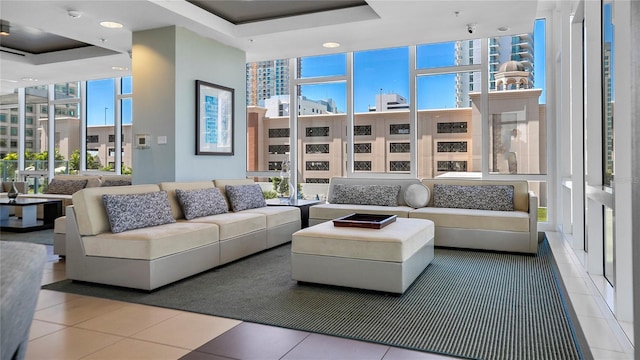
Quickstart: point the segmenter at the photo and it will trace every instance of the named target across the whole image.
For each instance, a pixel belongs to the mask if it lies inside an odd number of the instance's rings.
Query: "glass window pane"
[[[614,31],[615,31],[611,16],[612,8],[611,0],[604,1],[602,9],[603,13],[602,55],[603,98],[603,154],[604,158],[603,181],[603,185],[611,187],[614,168],[614,100],[615,102],[614,85]]]
[[[416,65],[418,69],[435,68],[442,67],[466,65],[481,64],[481,58],[480,54],[481,44],[481,39],[465,40],[442,43],[429,44],[417,46],[416,53]]]
[[[289,59],[279,59],[277,60],[263,61],[246,64],[247,90],[247,106],[264,106],[264,101],[275,96],[288,96],[289,92]]]
[[[408,110],[409,88],[409,51],[408,47],[396,48],[358,52],[354,53],[353,83],[354,87],[354,107],[355,113],[401,110]]]
[[[346,56],[345,52],[340,54],[337,54],[300,58],[299,74],[300,78],[331,76],[341,76],[346,75]]]
[[[115,83],[113,78],[106,79],[87,81],[87,146],[86,167],[87,171],[95,170],[106,171],[115,171],[114,167],[108,165],[116,160],[113,156],[109,156],[108,148],[110,135],[113,137],[115,133],[115,118],[114,113],[115,91]]]
[[[122,131],[123,140],[122,141],[122,168],[121,170],[122,174],[132,174],[132,154],[133,146],[132,123],[132,105],[133,99],[129,98],[121,99],[121,109]]]
[[[549,222],[548,207],[548,183],[545,181],[528,181],[529,185],[529,191],[533,192],[538,198],[538,222],[540,223]]]
[[[461,72],[457,73],[419,76],[417,80],[418,116],[417,136],[418,140],[418,176],[422,178],[431,178],[451,172],[481,172],[481,144],[473,132],[475,125],[479,131],[481,122],[480,101],[480,93],[473,91],[469,85],[469,81],[480,83],[481,78],[480,73],[472,72]]]
[[[132,76],[127,76],[129,77],[123,77],[121,80],[121,93],[124,94],[131,94],[132,92]]]
[[[346,101],[346,82],[303,85],[299,88],[302,95],[299,99],[298,136],[299,142],[298,155],[298,182],[305,183],[309,177],[314,183],[318,183],[325,179],[329,179],[333,176],[344,176],[346,170],[345,165],[345,156],[344,152],[346,140],[346,134],[344,130],[346,119],[344,108]]]
[[[77,173],[79,170],[80,128],[79,102],[74,104],[62,104],[54,106],[56,111],[55,120],[55,174]]]
[[[533,33],[499,38],[502,47],[507,39],[511,56],[498,66],[498,70],[492,74],[496,86],[489,89],[489,157],[489,172],[503,174],[546,174],[546,110],[543,91],[544,83],[541,79],[545,73],[544,57],[535,59],[540,62],[533,63]],[[537,20],[535,29],[536,52],[545,53],[544,21]]]
[[[61,99],[76,99],[80,97],[79,90],[79,82],[71,82],[69,83],[54,84],[54,93],[55,93],[54,97],[56,100]]]

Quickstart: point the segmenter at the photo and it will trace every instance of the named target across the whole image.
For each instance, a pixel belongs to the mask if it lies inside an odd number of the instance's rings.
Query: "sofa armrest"
[[[529,216],[530,242],[530,249],[532,253],[537,253],[538,239],[538,232],[537,228],[538,218],[538,198],[533,191],[529,191],[528,195],[529,199]]]

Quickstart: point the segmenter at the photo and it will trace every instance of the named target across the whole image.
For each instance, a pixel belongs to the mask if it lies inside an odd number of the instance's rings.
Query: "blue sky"
[[[99,125],[113,125],[115,120],[114,109],[115,94],[114,96],[115,83],[113,78],[107,79],[87,81],[87,122],[88,126]],[[132,103],[129,99],[122,102],[122,120],[123,124],[131,124],[131,120],[132,111],[131,107]],[[122,78],[122,93],[131,93],[131,77]]]
[[[407,47],[354,52],[354,104],[355,112],[367,112],[369,106],[375,107],[376,95],[380,93],[397,93],[409,100],[409,52]],[[423,76],[417,80],[418,109],[455,108],[455,74],[450,74]],[[114,79],[88,81],[87,90],[87,110],[88,126],[114,124]],[[302,60],[302,77],[341,75],[346,74],[346,54],[331,55],[306,58]],[[454,65],[454,42],[417,46],[417,66],[421,69]],[[537,20],[534,29],[534,87],[544,89],[539,101],[546,104],[545,59],[545,20]],[[335,101],[340,112],[346,112],[346,83],[330,83],[328,84],[306,85],[302,86],[302,94],[308,98],[317,100],[331,98]],[[124,124],[131,124],[131,100],[122,101],[122,119]],[[131,77],[123,78],[122,93],[131,93]]]

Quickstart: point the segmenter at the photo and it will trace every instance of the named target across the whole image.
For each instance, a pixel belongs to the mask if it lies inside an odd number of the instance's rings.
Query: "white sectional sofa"
[[[383,179],[361,178],[331,178],[327,198],[329,203],[316,205],[310,207],[309,224],[313,225],[353,213],[384,214],[393,214],[401,217],[425,219],[433,221],[435,225],[435,246],[442,246],[536,254],[538,242],[537,220],[538,200],[534,193],[529,191],[527,181],[509,181],[457,179]],[[379,191],[381,186],[387,187],[397,185],[394,190],[398,200],[394,204],[374,205],[379,201],[372,197],[367,200],[365,195],[356,195],[370,187]],[[336,190],[353,194],[354,203],[336,197]],[[502,207],[495,209],[499,205],[507,206],[508,210]]]
[[[285,206],[255,208],[234,212],[229,210],[233,204],[227,202],[225,213],[186,219],[176,190],[225,189],[225,185],[235,186],[252,185],[253,181],[248,179],[193,182],[167,182],[159,184],[87,188],[73,194],[73,206],[67,207],[66,226],[66,270],[68,279],[148,290],[152,290],[170,283],[291,240],[291,235],[300,228],[300,212],[298,208]],[[146,196],[158,192],[166,192],[170,222],[162,224],[112,233],[113,208],[108,211],[102,195]],[[143,211],[144,204],[134,211]]]

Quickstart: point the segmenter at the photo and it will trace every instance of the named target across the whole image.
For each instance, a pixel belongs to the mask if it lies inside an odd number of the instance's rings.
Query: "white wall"
[[[147,133],[152,135],[151,149],[133,150],[133,183],[157,183],[163,181],[185,181],[208,180],[219,178],[245,178],[246,171],[246,73],[244,52],[198,35],[188,30],[174,26],[133,33],[132,73],[134,79],[133,116],[133,134]],[[234,113],[234,154],[230,156],[217,156],[195,155],[196,123],[196,79],[235,89]],[[167,144],[157,145],[157,136],[167,136]]]

